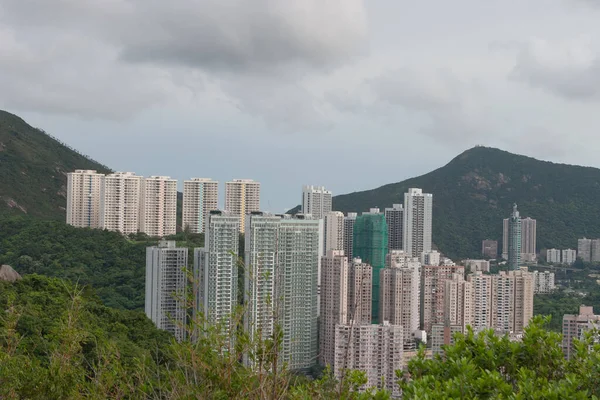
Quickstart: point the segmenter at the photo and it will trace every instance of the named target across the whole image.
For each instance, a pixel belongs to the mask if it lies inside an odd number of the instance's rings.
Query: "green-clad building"
[[[356,218],[353,233],[353,258],[362,258],[362,261],[372,266],[372,323],[378,323],[379,309],[379,276],[380,270],[384,268],[388,249],[388,228],[386,222],[385,215],[379,212],[379,209],[371,209],[368,213],[364,213]]]

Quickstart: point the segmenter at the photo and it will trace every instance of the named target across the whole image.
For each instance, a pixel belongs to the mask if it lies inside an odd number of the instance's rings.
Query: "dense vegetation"
[[[25,214],[48,219],[57,219],[64,220],[65,216],[66,196],[66,173],[76,169],[94,169],[104,173],[109,172],[108,168],[82,155],[39,130],[32,127],[15,115],[0,110],[0,216],[5,215]]]
[[[128,238],[118,233],[94,229],[75,228],[58,221],[47,221],[21,217],[0,220],[0,264],[9,264],[22,275],[34,273],[63,278],[84,285],[91,285],[105,305],[117,308],[132,309],[142,309],[144,304],[145,260],[145,250],[147,246],[155,246],[158,240],[141,234]],[[178,240],[178,245],[196,247],[203,245],[202,235],[191,235],[184,232],[172,238]]]
[[[334,209],[345,212],[354,211],[361,212],[373,207],[388,207],[395,203],[403,203],[403,195],[409,187],[418,187],[434,195],[433,210],[433,242],[445,253],[452,258],[480,256],[482,239],[496,239],[500,241],[502,237],[502,219],[508,217],[513,203],[517,203],[522,216],[537,219],[537,234],[538,250],[544,248],[576,248],[578,237],[600,237],[600,209],[597,205],[597,200],[600,196],[600,169],[551,163],[491,148],[475,147],[458,156],[445,166],[425,175],[371,190],[336,196],[333,200]]]
[[[215,327],[202,330],[199,341],[177,343],[158,330],[139,312],[114,310],[101,305],[90,289],[82,290],[59,279],[30,275],[14,283],[0,282],[0,399],[81,399],[125,398],[130,399],[204,398],[214,399],[390,399],[389,393],[372,389],[359,393],[365,382],[364,373],[349,370],[342,381],[336,381],[327,369],[315,381],[291,374],[279,360],[279,332],[263,341],[253,342],[241,328],[225,336]],[[577,344],[575,358],[567,362],[562,355],[560,334],[543,330],[543,320],[538,316],[527,329],[522,342],[511,342],[506,338],[498,338],[489,332],[457,336],[455,345],[447,347],[445,356],[427,360],[423,352],[410,362],[406,371],[397,371],[398,383],[407,399],[473,398],[490,399],[524,399],[597,398],[600,393],[600,346],[589,340]],[[240,361],[244,353],[254,360],[255,368],[247,368]],[[189,331],[202,325],[202,320],[195,320]],[[241,308],[235,318],[244,314]]]

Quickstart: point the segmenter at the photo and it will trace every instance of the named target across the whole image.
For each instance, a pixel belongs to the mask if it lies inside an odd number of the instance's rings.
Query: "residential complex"
[[[573,249],[563,249],[562,252],[562,263],[564,264],[571,265],[576,261],[577,255],[577,251]]]
[[[367,324],[371,323],[373,314],[372,307],[373,273],[373,267],[359,258],[354,258],[349,265],[348,280],[348,322],[358,324]]]
[[[309,214],[313,216],[314,218],[319,219],[323,218],[325,214],[332,211],[332,195],[331,191],[326,190],[325,187],[311,186],[303,186],[302,200],[301,207],[301,211],[304,215]]]
[[[439,252],[435,250],[434,250],[426,252],[422,252],[420,256],[420,260],[422,265],[426,265],[435,266],[440,265],[442,260]]]
[[[533,271],[534,285],[534,293],[538,294],[542,294],[551,293],[555,288],[555,273],[547,271],[542,272],[538,271]]]
[[[419,329],[420,311],[420,271],[421,265],[418,258],[409,257],[403,250],[392,250],[387,256],[386,268],[380,271],[380,290],[379,321],[387,321],[393,325],[402,325],[404,329],[405,349],[414,348],[414,342],[411,336]]]
[[[204,233],[204,226],[209,216],[209,212],[218,209],[218,182],[212,180],[207,178],[192,178],[192,179],[184,181],[182,211],[182,228],[192,233]]]
[[[104,175],[98,173],[94,170],[77,170],[67,174],[67,194],[66,217],[66,223],[76,227],[100,228],[100,220],[101,195]]]
[[[567,359],[571,358],[575,350],[574,345],[574,339],[580,340],[584,338],[585,333],[595,329],[600,329],[600,315],[594,315],[593,307],[589,306],[581,305],[578,315],[564,315],[563,318],[562,332],[563,336],[563,351]]]
[[[376,324],[379,314],[379,271],[385,267],[386,258],[388,250],[388,230],[384,214],[380,213],[378,209],[374,208],[368,212],[358,216],[354,225],[353,238],[353,257],[361,259],[372,266],[373,270],[372,307],[373,320]]]
[[[423,193],[422,189],[414,188],[409,188],[408,191],[404,196],[403,237],[403,249],[409,256],[419,257],[422,252],[428,252],[432,250],[432,210],[433,198],[432,194]]]
[[[373,387],[389,390],[392,395],[397,398],[400,394],[398,385],[395,383],[397,379],[395,372],[403,367],[403,355],[404,331],[402,326],[394,325],[385,322],[379,325],[337,325],[335,335],[334,375],[340,380],[346,369],[360,370],[366,373],[367,382],[361,389]]]
[[[187,309],[186,302],[187,278],[186,269],[188,265],[188,249],[176,247],[176,241],[161,241],[158,246],[146,248],[145,310],[146,315],[154,322],[157,327],[173,334],[178,341],[186,338],[186,313]]]
[[[577,254],[584,262],[591,262],[591,252],[592,246],[591,248],[592,239],[583,238],[582,239],[578,239],[578,243]]]
[[[343,249],[345,254],[349,260],[353,260],[353,244],[354,226],[357,217],[357,213],[350,212],[352,213],[348,213],[346,217],[344,217],[343,238]]]
[[[513,207],[513,212],[510,218],[503,219],[503,246],[502,257],[507,260],[512,269],[516,269],[523,263],[535,262],[537,258],[536,252],[537,240],[537,223],[535,219],[529,218],[521,218],[517,209],[516,203]]]
[[[143,180],[140,213],[140,226],[139,231],[150,236],[162,237],[176,234],[177,205],[177,180],[171,178],[167,176],[152,176]]]
[[[552,248],[554,249],[547,249],[546,254],[546,261],[549,263],[561,263],[561,250]]]
[[[480,271],[485,272],[490,272],[490,264],[489,260],[483,260],[467,259],[463,261],[463,263],[467,271],[472,272]]]
[[[236,179],[226,183],[225,190],[225,210],[230,213],[237,216],[239,220],[241,233],[245,233],[245,216],[250,213],[256,211],[260,211],[260,183],[249,179]]]
[[[404,245],[403,240],[404,209],[402,204],[395,204],[390,208],[385,208],[384,212],[386,221],[388,228],[388,247],[389,251],[396,250],[402,250]]]
[[[282,359],[293,370],[308,370],[317,363],[318,350],[317,312],[318,308],[317,297],[318,269],[321,250],[322,223],[309,215],[297,215],[293,218],[287,217],[281,220],[279,230],[277,263],[276,298],[279,303],[279,321],[283,330]]]
[[[422,329],[431,334],[432,325],[444,323],[444,300],[445,286],[444,281],[452,278],[455,274],[464,275],[464,266],[422,265],[421,270],[421,316],[420,320]]]
[[[201,312],[205,319],[204,324],[220,324],[225,333],[233,328],[231,318],[238,301],[238,266],[239,244],[239,216],[217,210],[209,212],[206,228],[204,247],[194,249],[194,276],[198,288],[196,294],[196,309]]]
[[[140,207],[142,198],[143,178],[131,172],[119,172],[107,175],[103,178],[104,182],[101,192],[100,223],[100,228],[127,234],[137,233],[140,225]]]
[[[521,219],[515,203],[514,205],[512,214],[510,218],[504,220],[504,227],[503,244],[506,248],[506,254],[503,250],[503,258],[507,259],[509,267],[513,270],[517,269],[521,264],[522,239],[521,235],[522,231]]]
[[[324,238],[323,255],[326,255],[331,250],[344,250],[344,217],[343,213],[336,211],[332,211],[324,214],[323,221],[324,219]]]
[[[498,241],[494,240],[487,239],[482,241],[482,256],[491,259],[495,259],[498,255]]]

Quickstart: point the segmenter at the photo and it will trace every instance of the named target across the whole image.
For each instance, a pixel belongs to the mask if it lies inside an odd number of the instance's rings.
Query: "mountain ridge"
[[[403,195],[409,187],[418,187],[433,195],[433,241],[443,252],[452,257],[474,257],[480,254],[481,239],[495,239],[501,242],[502,219],[509,215],[512,203],[517,203],[522,216],[538,219],[538,250],[551,247],[575,248],[577,237],[600,236],[600,211],[594,204],[600,196],[600,168],[557,163],[537,159],[489,147],[477,146],[463,152],[444,165],[426,174],[369,190],[340,195],[333,198],[333,206],[335,210],[346,212],[360,212],[376,206],[384,208],[396,203],[403,203]]]

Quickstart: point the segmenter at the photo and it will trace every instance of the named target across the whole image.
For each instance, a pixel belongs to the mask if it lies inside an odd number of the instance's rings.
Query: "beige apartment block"
[[[208,178],[194,178],[184,181],[182,212],[182,225],[183,229],[187,229],[192,233],[204,233],[205,227],[205,222],[208,220],[209,212],[218,209],[218,182]]]
[[[67,192],[66,223],[73,226],[77,227],[100,228],[100,217],[101,195],[104,175],[96,172],[95,170],[77,170],[67,174]]]
[[[162,237],[175,234],[176,230],[177,200],[177,180],[171,178],[166,176],[152,176],[142,181],[142,194],[140,212],[140,231],[150,236]]]
[[[240,223],[240,232],[245,233],[245,216],[250,213],[260,210],[260,183],[249,179],[236,179],[226,183],[225,190],[225,210],[230,213],[238,216]]]
[[[129,234],[138,232],[140,223],[140,208],[141,202],[143,177],[139,176],[131,172],[118,172],[104,176],[104,184],[102,189],[101,202],[100,225],[103,229],[120,232],[124,234]]]

